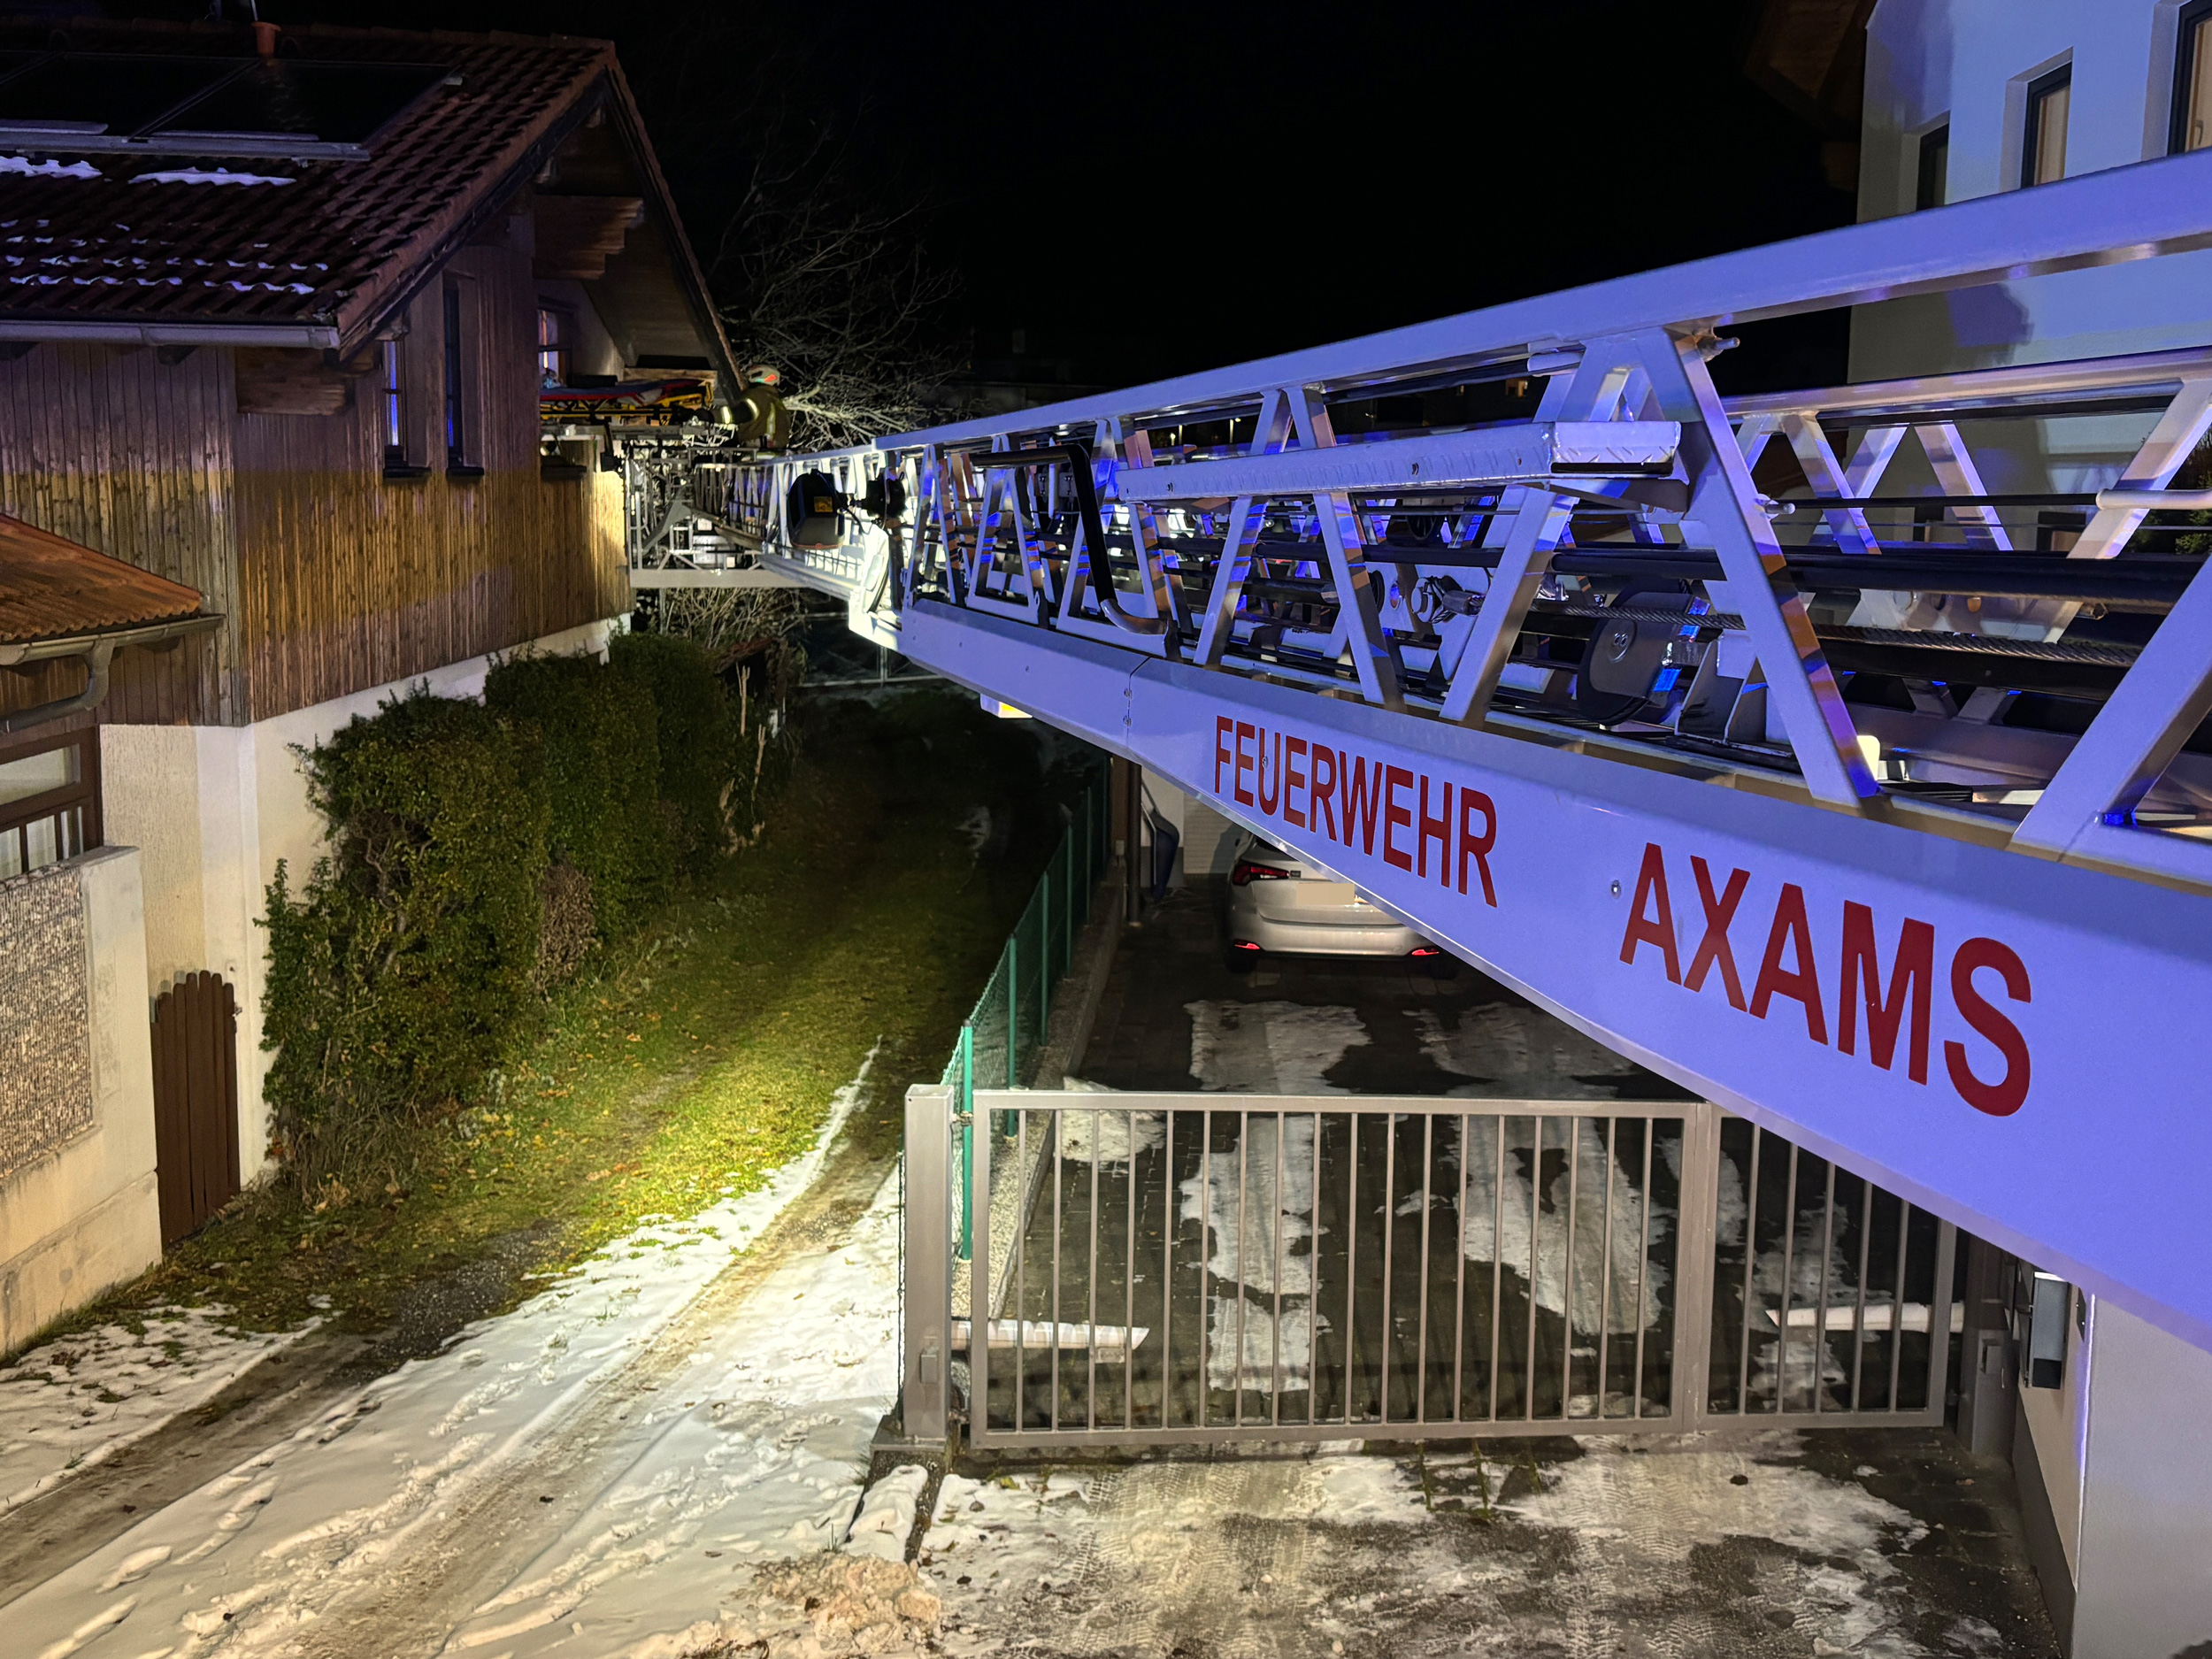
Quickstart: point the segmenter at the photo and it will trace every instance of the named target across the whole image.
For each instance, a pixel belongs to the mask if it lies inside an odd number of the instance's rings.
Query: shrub
[[[486,708],[535,727],[542,765],[549,852],[587,877],[601,935],[612,938],[634,924],[651,903],[664,895],[672,867],[668,825],[660,807],[660,759],[654,699],[643,684],[588,657],[530,656],[509,659],[492,669],[484,689]]]
[[[485,707],[416,691],[301,755],[311,803],[329,822],[330,846],[295,901],[282,863],[267,894],[270,959],[264,1045],[278,1051],[266,1087],[282,1151],[308,1181],[319,1178],[315,1147],[378,1115],[436,1105],[464,1094],[498,1056],[526,1009],[537,962],[548,814],[534,736]]]
[[[611,667],[586,657],[521,657],[495,667],[481,703],[411,692],[301,755],[311,803],[328,823],[329,849],[296,894],[282,864],[267,892],[270,965],[264,1043],[276,1052],[265,1092],[275,1115],[278,1153],[300,1187],[356,1181],[387,1160],[404,1160],[410,1119],[472,1094],[527,1025],[538,997],[573,975],[597,938],[626,933],[669,887],[677,850],[695,868],[726,846],[737,741],[725,690],[701,648],[688,641],[657,638],[618,642]],[[747,747],[749,784],[770,772],[777,747],[764,741]]]
[[[548,866],[541,887],[541,926],[536,964],[532,978],[532,987],[543,995],[572,978],[596,941],[596,923],[589,883],[580,872],[563,863]]]
[[[654,705],[658,746],[658,794],[666,810],[672,852],[680,867],[694,872],[703,871],[726,847],[729,833],[725,818],[725,797],[735,766],[734,732],[726,695],[704,648],[693,640],[664,634],[626,634],[611,641],[611,664],[618,674],[643,688]]]

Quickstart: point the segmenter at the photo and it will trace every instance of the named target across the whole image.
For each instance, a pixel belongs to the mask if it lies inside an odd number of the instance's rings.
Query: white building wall
[[[2070,177],[2153,159],[2166,154],[2180,0],[1879,0],[1870,24],[1859,207],[1862,219],[1890,217],[1914,209],[1919,135],[1949,121],[1948,201],[1955,202],[2018,188],[2027,83],[2061,64],[2072,72],[2066,173]],[[1855,380],[2212,343],[2212,253],[2197,253],[1862,307],[1855,317],[1850,375]]]
[[[262,1088],[272,1058],[261,1047],[266,972],[265,893],[280,859],[286,861],[296,895],[324,846],[322,823],[309,805],[296,750],[312,748],[357,716],[373,716],[384,702],[421,683],[441,696],[480,696],[493,657],[480,657],[243,727],[111,725],[102,727],[103,807],[108,840],[141,848],[145,880],[145,947],[148,995],[157,995],[183,972],[211,970],[233,986],[239,1010],[237,1064],[242,1174],[250,1182],[265,1164],[269,1127]],[[619,618],[562,632],[518,649],[534,652],[603,654]]]
[[[2212,1652],[2212,1356],[2106,1302],[2092,1303],[2090,1384],[2083,1417],[2085,1470],[2078,1525],[2073,1659],[2131,1659]]]

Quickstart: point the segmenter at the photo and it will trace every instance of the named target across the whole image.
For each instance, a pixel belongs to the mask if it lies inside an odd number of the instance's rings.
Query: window
[[[570,324],[563,313],[554,309],[540,308],[537,312],[538,366],[541,388],[549,388],[568,385]]]
[[[2065,177],[2068,119],[2070,98],[2070,65],[2064,65],[2030,82],[2026,90],[2021,176],[2022,188],[2053,181]]]
[[[1944,205],[1947,199],[1947,163],[1949,132],[1947,121],[1922,134],[1917,143],[1915,211],[1922,211]]]
[[[466,465],[468,431],[463,392],[464,356],[461,295],[457,284],[448,283],[443,289],[443,326],[445,421],[445,435],[449,469],[459,469]]]
[[[403,341],[394,338],[380,342],[380,414],[386,471],[403,470],[408,465]]]
[[[2197,0],[2179,13],[2176,57],[2176,80],[2172,107],[2170,152],[2183,153],[2212,145],[2212,0]]]
[[[448,472],[473,477],[481,473],[480,411],[477,378],[476,290],[467,279],[449,279],[442,287],[442,340],[443,365],[443,424]]]
[[[0,879],[14,876],[76,856],[101,844],[97,729],[85,728],[63,735],[0,746]]]

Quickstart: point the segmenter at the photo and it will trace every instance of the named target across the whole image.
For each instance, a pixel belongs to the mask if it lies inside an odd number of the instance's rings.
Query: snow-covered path
[[[8,1651],[48,1659],[471,1653],[610,1655],[711,1617],[747,1563],[818,1549],[839,1536],[857,1499],[871,1434],[895,1392],[897,1220],[893,1181],[827,1248],[794,1251],[764,1276],[733,1271],[733,1259],[819,1177],[866,1076],[846,1089],[816,1146],[759,1191],[680,1224],[643,1228],[515,1312],[477,1326],[445,1352],[376,1380],[304,1428],[159,1512],[10,1605]]]
[[[313,1325],[279,1333],[244,1333],[227,1327],[222,1309],[177,1309],[148,1317],[138,1330],[111,1325],[42,1344],[0,1372],[0,1513],[18,1509],[202,1405],[267,1357],[306,1335]]]

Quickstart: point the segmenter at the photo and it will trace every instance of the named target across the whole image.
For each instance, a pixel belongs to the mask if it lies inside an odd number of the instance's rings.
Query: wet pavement
[[[1208,1088],[1262,1093],[1455,1095],[1463,1097],[1668,1101],[1686,1098],[1675,1085],[1621,1058],[1471,968],[1440,979],[1424,964],[1404,959],[1263,957],[1248,972],[1232,972],[1225,958],[1225,885],[1220,878],[1198,878],[1146,910],[1144,925],[1125,933],[1112,966],[1081,1070],[1085,1080],[1114,1089],[1179,1091]]]
[[[1638,1445],[1606,1439],[1463,1442],[1369,1452],[1251,1448],[1238,1454],[1158,1455],[1117,1464],[964,1463],[944,1480],[921,1543],[921,1566],[944,1600],[946,1653],[1324,1659],[1384,1655],[1963,1655],[2047,1659],[2059,1651],[2025,1563],[2008,1474],[1937,1430],[1695,1436]]]
[[[1340,1442],[967,1454],[945,1478],[918,1540],[922,1571],[943,1598],[947,1654],[1299,1659],[1391,1655],[2055,1655],[2060,1650],[2030,1570],[2011,1471],[1938,1428],[1724,1428],[1626,1439],[1607,1434],[1394,1442],[1379,1437]],[[1416,1226],[1435,1203],[1504,1213],[1455,1189],[1466,1121],[1450,1113],[1413,1150],[1330,1149],[1340,1106],[1317,1100],[1310,1147],[1291,1141],[1302,1113],[1083,1113],[1022,1239],[1035,1271],[1010,1300],[1032,1319],[1117,1320],[1211,1335],[1204,1387],[1162,1395],[1144,1361],[1166,1328],[1143,1340],[1133,1377],[1110,1349],[993,1367],[994,1427],[1132,1423],[1265,1421],[1282,1398],[1327,1420],[1363,1388],[1364,1416],[1395,1420],[1386,1380],[1358,1360],[1327,1386],[1348,1348],[1395,1355],[1404,1338],[1313,1321],[1310,1383],[1267,1343],[1264,1391],[1240,1374],[1254,1308],[1279,1321],[1294,1301],[1325,1306],[1354,1233],[1371,1278],[1371,1229]],[[1467,968],[1442,980],[1412,962],[1271,959],[1238,974],[1223,959],[1218,882],[1174,893],[1121,941],[1080,1073],[1103,1089],[1654,1102],[1623,1118],[1563,1118],[1607,1135],[1640,1110],[1662,1124],[1678,1093]],[[1493,1187],[1557,1194],[1544,1140],[1507,1128],[1489,1164]],[[1575,1292],[1533,1271],[1498,1279],[1532,1307],[1517,1317],[1546,1345]],[[1475,1285],[1468,1329],[1491,1329],[1480,1282],[1494,1273],[1453,1219],[1441,1258]],[[1134,1293],[1107,1271],[1101,1310],[1069,1301],[1058,1262],[1126,1263]],[[1614,1381],[1583,1385],[1565,1368],[1544,1386],[1613,1417]],[[1332,1196],[1325,1171],[1357,1165],[1364,1189],[1356,1210]],[[1263,1245],[1256,1269],[1242,1233],[1256,1167]],[[1240,1333],[1202,1310],[1226,1284]],[[1601,1373],[1607,1334],[1620,1322],[1601,1305],[1591,1318]],[[1532,1221],[1534,1248],[1575,1199]],[[1274,1246],[1278,1210],[1308,1245]],[[1433,1371],[1420,1340],[1409,1377]],[[1629,1149],[1630,1173],[1658,1166]]]

